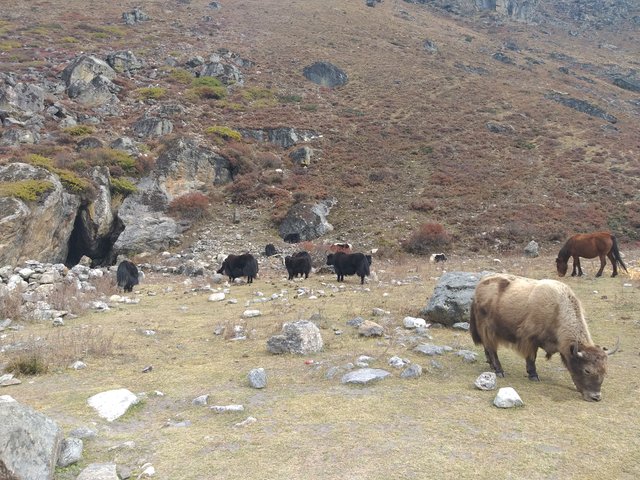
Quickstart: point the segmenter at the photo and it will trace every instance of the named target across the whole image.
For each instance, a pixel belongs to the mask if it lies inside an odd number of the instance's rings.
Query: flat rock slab
[[[103,392],[93,396],[88,399],[88,405],[95,409],[99,416],[110,422],[122,416],[133,405],[137,404],[139,400],[138,397],[127,389],[117,389]]]
[[[110,463],[104,464],[91,464],[86,467],[78,476],[76,480],[120,480],[116,472],[116,464]]]
[[[364,368],[352,371],[344,375],[341,380],[341,383],[346,384],[368,384],[385,378],[391,375],[390,373],[382,369]]]

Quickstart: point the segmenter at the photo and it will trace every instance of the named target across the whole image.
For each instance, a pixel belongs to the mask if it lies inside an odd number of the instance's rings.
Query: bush
[[[138,173],[138,164],[137,160],[126,152],[121,150],[108,148],[100,148],[87,152],[87,157],[91,165],[95,166],[102,165],[109,167],[112,174],[118,174],[118,169],[112,170],[112,167],[116,166],[119,167],[120,171],[125,172],[128,174],[134,174]]]
[[[186,93],[186,97],[192,101],[196,101],[200,99],[209,99],[218,100],[222,99],[226,97],[227,93],[226,87],[222,86],[199,86],[188,89]]]
[[[198,220],[204,218],[207,213],[209,205],[209,198],[205,195],[199,192],[193,192],[174,198],[169,205],[169,213],[183,219],[194,220]]]
[[[68,127],[62,130],[67,134],[75,137],[89,135],[95,131],[92,127],[85,125],[78,125],[76,126]]]
[[[194,80],[194,76],[188,71],[184,69],[178,68],[174,68],[176,69],[172,69],[169,75],[170,79],[177,83],[182,84],[190,84]]]
[[[111,182],[111,189],[112,193],[121,195],[125,197],[136,192],[138,188],[130,181],[125,179],[119,178],[113,178]]]
[[[237,131],[225,126],[213,126],[206,129],[205,132],[208,134],[213,135],[219,138],[226,140],[234,140],[239,141],[242,139],[242,135]]]
[[[434,210],[436,206],[436,204],[433,200],[425,198],[420,198],[413,201],[409,204],[409,208],[413,210],[425,212],[430,212]]]
[[[140,100],[146,101],[147,100],[157,100],[161,99],[165,97],[167,93],[166,89],[162,87],[147,87],[145,88],[140,88],[133,91],[134,96]]]
[[[26,201],[38,201],[43,194],[53,189],[53,183],[43,180],[23,180],[16,182],[0,182],[0,197],[14,197]]]
[[[214,77],[208,76],[204,76],[206,77],[201,77],[193,78],[191,85],[193,87],[224,87],[223,83],[218,79]]]
[[[70,170],[55,167],[51,159],[37,154],[33,154],[26,157],[27,162],[35,166],[41,167],[58,176],[65,189],[69,192],[75,194],[85,197],[91,196],[94,192],[92,184],[86,179],[79,176]]]
[[[403,248],[408,252],[423,255],[430,254],[434,248],[439,248],[446,245],[450,242],[450,237],[441,224],[435,223],[425,223],[420,226],[408,239],[403,242]]]
[[[25,352],[12,359],[5,368],[5,371],[16,374],[29,375],[38,375],[47,373],[49,366],[42,352],[38,350]]]

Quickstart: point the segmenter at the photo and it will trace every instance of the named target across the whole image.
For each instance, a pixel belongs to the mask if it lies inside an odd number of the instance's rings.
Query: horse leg
[[[578,256],[573,256],[573,263],[572,276],[582,276],[583,273],[580,265],[580,261]]]
[[[604,255],[600,255],[599,257],[600,259],[601,265],[599,270],[596,275],[596,277],[600,277],[602,275],[604,267],[606,266],[606,258]],[[615,263],[614,265],[614,272],[615,270]]]
[[[504,372],[498,357],[496,350],[492,349],[485,348],[485,355],[489,364],[495,370],[496,376],[500,377],[504,377]]]
[[[612,263],[613,271],[613,272],[611,276],[613,277],[617,276],[618,271],[617,268],[617,262],[612,250],[607,254],[607,256]]]

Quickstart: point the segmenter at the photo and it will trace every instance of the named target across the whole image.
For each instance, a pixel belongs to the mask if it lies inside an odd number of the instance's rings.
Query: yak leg
[[[605,255],[601,255],[599,256],[601,264],[600,267],[600,268],[596,275],[596,277],[600,277],[602,275],[604,267],[606,266],[606,259]],[[615,270],[615,262],[614,264],[614,272]]]
[[[490,350],[485,347],[485,354],[488,362],[490,366],[494,369],[497,376],[500,377],[504,377],[504,372],[498,357],[496,350]]]
[[[528,374],[528,378],[533,381],[540,381],[536,369],[535,360],[536,362],[537,351],[530,355],[526,359],[526,369]]]
[[[617,262],[613,253],[613,251],[610,251],[607,255],[612,264],[613,270],[613,272],[611,276],[613,277],[617,276],[618,271],[617,270]]]

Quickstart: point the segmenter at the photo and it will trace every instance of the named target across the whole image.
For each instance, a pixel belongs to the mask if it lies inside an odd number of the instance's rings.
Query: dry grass
[[[393,263],[382,260],[374,264],[378,279],[362,288],[351,276],[337,292],[334,276],[313,276],[305,281],[287,282],[281,265],[261,269],[261,278],[252,285],[232,286],[229,297],[239,299],[237,304],[207,302],[208,292],[194,292],[177,283],[142,285],[140,305],[123,305],[107,313],[92,313],[66,323],[66,340],[96,328],[98,338],[110,339],[112,350],[105,355],[86,352],[83,357],[89,368],[80,371],[58,370],[12,388],[7,393],[58,420],[66,430],[98,421],[99,438],[86,443],[83,463],[112,460],[135,468],[150,460],[161,478],[200,479],[290,478],[355,479],[420,478],[428,471],[429,476],[471,478],[637,478],[640,446],[634,421],[638,405],[638,385],[627,374],[638,366],[640,284],[626,277],[565,279],[583,301],[594,340],[611,346],[619,335],[623,346],[612,360],[601,403],[583,402],[558,358],[539,362],[540,384],[527,381],[523,360],[510,351],[500,353],[507,375],[498,385],[515,387],[527,405],[519,410],[499,410],[491,405],[494,393],[475,391],[472,380],[488,367],[482,363],[467,364],[452,353],[436,359],[442,368],[410,349],[414,345],[400,326],[404,315],[418,316],[443,269],[473,271],[495,268],[539,278],[553,276],[553,258],[504,258],[500,265],[487,256],[469,259],[453,256],[444,266],[404,257]],[[361,388],[340,385],[340,376],[325,378],[330,367],[343,367],[363,354],[375,357],[372,367],[387,368],[386,359],[395,354],[422,365],[426,371],[419,380],[402,380],[394,369],[392,378]],[[266,350],[266,340],[280,329],[283,322],[319,315],[325,350],[311,356],[271,355]],[[111,424],[98,420],[85,401],[98,391],[122,387],[149,394],[142,407]],[[344,322],[356,316],[381,321],[370,314],[374,306],[392,312],[385,324],[389,339],[362,339]],[[478,351],[467,333],[445,329],[433,329],[434,343]],[[216,414],[207,408],[191,406],[192,398],[210,393],[209,405],[244,404],[244,413]],[[243,325],[250,337],[244,341],[230,340],[227,334],[215,336],[212,331],[219,325]],[[265,390],[252,390],[245,379],[248,371],[263,366],[269,379]],[[278,300],[246,306],[259,290],[267,296],[288,290],[288,301]],[[298,285],[327,294],[319,299],[293,298]],[[29,324],[29,334],[45,336],[50,327]],[[245,308],[260,308],[262,317],[241,319]],[[135,441],[134,449],[110,449],[127,440]],[[249,415],[258,419],[254,425],[235,427]],[[187,428],[166,426],[183,419],[192,422]],[[588,261],[582,263],[592,276],[597,266]],[[627,254],[627,263],[635,267],[635,254]],[[60,471],[57,479],[66,480],[72,474]],[[157,333],[149,337],[139,332],[150,329]],[[153,366],[151,373],[141,373],[148,364]],[[402,286],[391,280],[406,280]],[[344,332],[335,336],[334,327]]]

